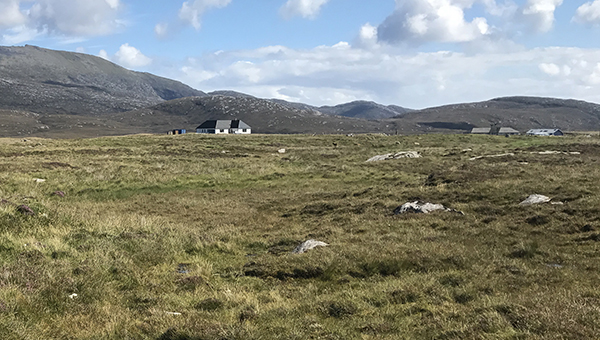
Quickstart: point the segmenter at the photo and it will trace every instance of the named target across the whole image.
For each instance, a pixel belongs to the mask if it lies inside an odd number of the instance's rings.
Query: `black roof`
[[[229,128],[238,129],[252,129],[249,125],[240,120],[207,120],[199,126],[198,125],[197,129],[231,129]]]

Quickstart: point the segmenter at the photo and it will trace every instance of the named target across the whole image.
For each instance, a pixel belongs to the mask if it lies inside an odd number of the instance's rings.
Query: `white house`
[[[519,135],[520,133],[519,131],[509,127],[501,127],[499,131],[499,135]]]
[[[528,131],[527,131],[526,135],[541,136],[563,136],[564,134],[561,130],[557,129],[532,129]]]
[[[251,127],[247,124],[240,120],[208,120],[198,126],[195,133],[204,134],[251,134]]]

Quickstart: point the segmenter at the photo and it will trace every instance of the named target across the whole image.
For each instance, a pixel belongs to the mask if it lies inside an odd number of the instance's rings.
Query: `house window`
[[[223,133],[225,132],[224,129],[220,129],[220,132]]]
[[[247,133],[247,129],[246,129],[241,130],[245,133],[246,131]]]

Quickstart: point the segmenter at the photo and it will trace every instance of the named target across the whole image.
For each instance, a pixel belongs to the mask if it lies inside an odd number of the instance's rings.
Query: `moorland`
[[[579,135],[556,138],[443,135],[386,136],[382,135],[293,135],[211,136],[193,134],[177,136],[142,135],[88,139],[0,139],[0,338],[5,339],[457,339],[597,339],[600,335],[600,242],[600,137]],[[398,205],[417,200],[438,203],[465,213],[393,214]],[[366,163],[371,156],[400,151],[418,151],[423,157]],[[291,254],[294,248],[310,238],[330,244],[301,254]],[[531,194],[545,194],[558,204],[518,205]]]

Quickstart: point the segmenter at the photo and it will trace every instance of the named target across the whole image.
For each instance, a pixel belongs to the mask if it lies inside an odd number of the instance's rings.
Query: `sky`
[[[504,96],[524,95],[577,99],[600,103],[600,0],[274,0],[0,0],[0,45],[21,46],[26,44],[99,56],[131,70],[147,72],[178,80],[201,91],[233,90],[264,98],[274,98],[316,105],[335,105],[356,100],[366,100],[416,109],[448,104],[481,101]]]

